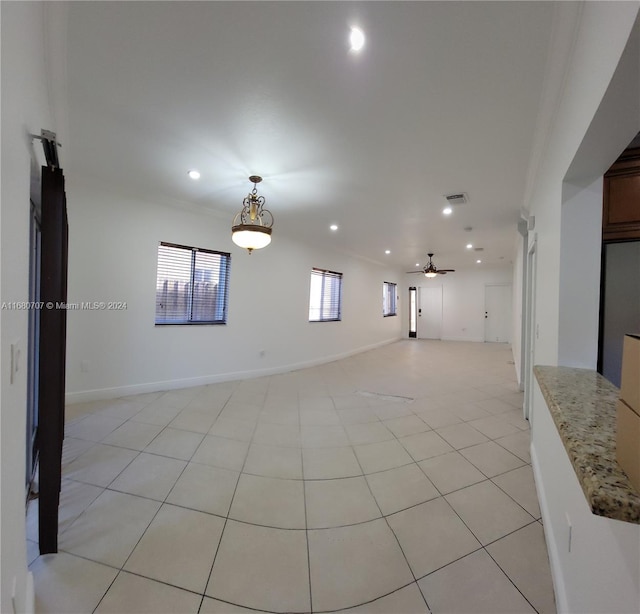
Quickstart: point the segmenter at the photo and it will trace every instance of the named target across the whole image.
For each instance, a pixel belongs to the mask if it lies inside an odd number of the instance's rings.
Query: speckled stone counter
[[[534,372],[544,397],[591,510],[596,515],[632,523],[640,524],[640,495],[630,483],[626,475],[616,461],[616,405],[620,390],[595,371],[565,367],[535,366]]]

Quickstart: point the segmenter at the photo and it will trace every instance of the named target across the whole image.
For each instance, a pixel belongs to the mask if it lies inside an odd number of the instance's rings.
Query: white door
[[[512,292],[511,285],[502,284],[500,285],[485,285],[485,342],[508,342],[510,339],[510,333],[512,325],[511,318],[511,312]]]
[[[418,321],[418,338],[425,339],[441,339],[442,335],[442,321],[443,301],[442,286],[420,287],[420,305]]]

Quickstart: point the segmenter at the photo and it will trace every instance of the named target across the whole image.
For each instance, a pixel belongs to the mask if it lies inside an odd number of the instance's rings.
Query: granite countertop
[[[534,372],[566,450],[592,512],[596,515],[633,523],[640,524],[640,495],[631,484],[616,459],[616,403],[619,397],[619,389],[595,371],[566,367],[536,366]]]

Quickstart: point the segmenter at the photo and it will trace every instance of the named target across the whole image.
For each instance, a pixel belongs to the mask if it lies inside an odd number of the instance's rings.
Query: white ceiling
[[[410,271],[432,251],[439,268],[473,267],[477,256],[464,249],[467,242],[483,248],[484,263],[508,262],[511,258],[544,81],[554,10],[552,2],[306,2],[72,2],[68,8],[67,68],[69,144],[62,150],[68,174],[106,180],[117,188],[169,203],[189,203],[216,213],[211,224],[229,224],[250,189],[249,174],[265,177],[259,188],[275,218],[273,249],[277,249],[277,235],[295,233],[304,239]],[[449,219],[442,216],[446,193],[467,191],[471,202],[455,209]],[[349,26],[357,25],[365,31],[366,46],[358,55],[348,50]],[[186,176],[188,169],[198,168],[203,176],[197,183]],[[336,234],[328,229],[330,222],[341,226]]]

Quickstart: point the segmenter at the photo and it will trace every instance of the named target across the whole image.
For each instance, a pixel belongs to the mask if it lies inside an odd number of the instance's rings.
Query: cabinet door
[[[603,210],[603,241],[613,241],[640,239],[640,149],[628,149],[623,154],[612,166],[604,177]]]

